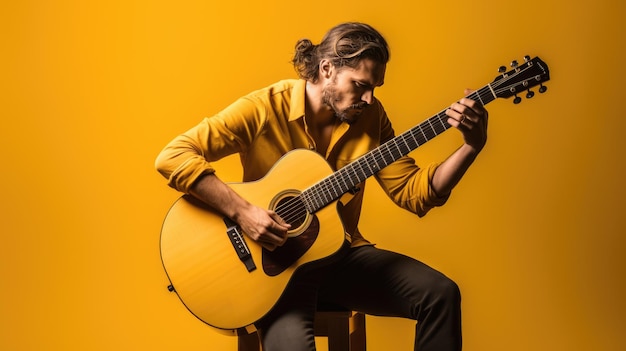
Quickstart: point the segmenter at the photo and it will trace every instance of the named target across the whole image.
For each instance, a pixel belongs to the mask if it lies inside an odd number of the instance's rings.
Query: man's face
[[[373,102],[374,89],[384,84],[385,64],[378,63],[370,59],[366,58],[360,61],[359,65],[355,68],[345,66],[338,70],[333,70],[330,79],[324,87],[323,94],[323,102],[328,106],[334,110],[335,114],[340,120],[349,124],[354,123],[365,108]]]

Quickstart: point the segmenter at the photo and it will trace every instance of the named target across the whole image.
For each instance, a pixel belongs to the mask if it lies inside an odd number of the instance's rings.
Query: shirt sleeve
[[[449,194],[443,197],[438,196],[434,191],[431,185],[434,174],[437,168],[441,163],[431,163],[422,168],[417,165],[414,159],[405,155],[377,173],[375,178],[387,194],[397,205],[422,217],[432,208],[445,204],[449,197]],[[385,114],[381,120],[381,141],[384,142],[394,137],[394,131],[388,119]]]
[[[231,154],[243,152],[252,141],[262,122],[264,114],[264,105],[253,103],[250,98],[245,97],[238,100],[215,116],[206,118],[194,127],[173,139],[159,154],[155,162],[155,167],[168,181],[169,186],[181,192],[188,193],[191,187],[198,178],[204,174],[210,174],[216,172],[211,163]]]

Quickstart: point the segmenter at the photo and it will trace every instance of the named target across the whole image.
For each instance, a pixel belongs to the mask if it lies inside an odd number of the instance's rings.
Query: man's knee
[[[436,299],[448,304],[460,304],[461,294],[460,289],[457,283],[450,279],[444,276],[432,286],[433,291],[433,295]]]
[[[431,280],[426,292],[424,294],[422,299],[416,305],[416,310],[419,316],[434,310],[438,311],[447,310],[455,310],[460,309],[461,296],[460,289],[457,283],[441,274],[435,279]]]

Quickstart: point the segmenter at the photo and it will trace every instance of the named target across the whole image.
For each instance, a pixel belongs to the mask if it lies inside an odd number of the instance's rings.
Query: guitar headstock
[[[507,72],[506,67],[501,66],[499,70],[501,74],[490,84],[494,94],[498,97],[503,98],[508,98],[515,95],[513,102],[517,104],[521,102],[521,98],[517,94],[526,92],[526,98],[532,98],[535,93],[531,88],[540,85],[538,92],[543,93],[548,89],[542,83],[549,80],[549,70],[547,64],[537,57],[531,59],[530,56],[524,56],[524,63],[520,65],[516,60],[511,63],[512,69]]]

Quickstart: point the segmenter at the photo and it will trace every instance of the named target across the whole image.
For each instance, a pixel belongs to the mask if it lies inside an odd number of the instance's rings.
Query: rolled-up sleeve
[[[442,163],[438,162],[428,164],[424,167],[419,167],[416,163],[414,159],[405,155],[377,173],[375,177],[388,196],[399,206],[422,217],[432,208],[445,204],[449,197],[449,194],[443,197],[438,196],[434,191],[431,185],[436,169]],[[380,130],[381,142],[384,142],[394,137],[394,132],[390,122],[385,114],[381,120]]]
[[[155,165],[157,171],[167,179],[169,186],[181,192],[188,193],[192,185],[201,175],[216,172],[211,163],[231,154],[242,152],[254,137],[260,123],[263,113],[262,109],[245,97],[237,101],[213,117],[206,118],[197,125],[168,143],[156,158]]]
[[[388,195],[397,205],[422,217],[432,208],[443,205],[447,201],[449,196],[441,197],[434,192],[431,185],[431,181],[437,168],[441,163],[431,163],[426,166],[421,168],[417,166],[412,158],[408,157],[403,157],[379,172],[376,176],[378,182]]]

